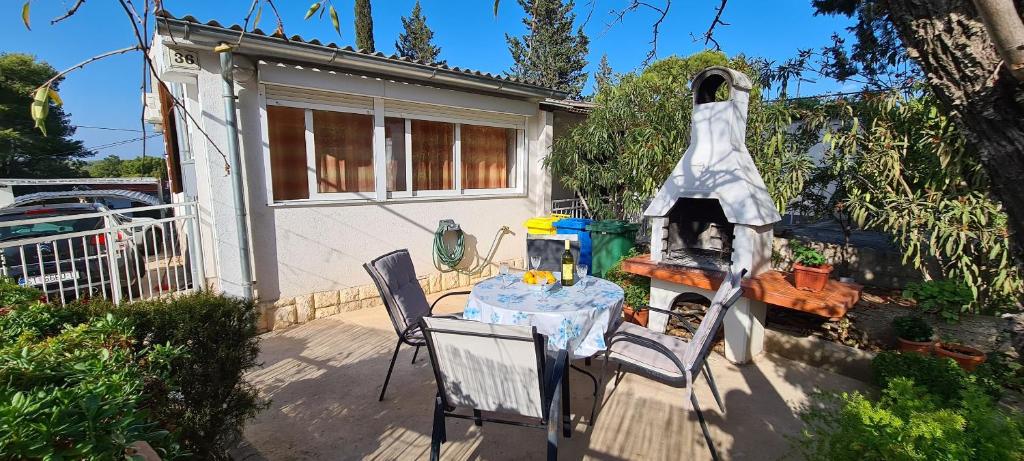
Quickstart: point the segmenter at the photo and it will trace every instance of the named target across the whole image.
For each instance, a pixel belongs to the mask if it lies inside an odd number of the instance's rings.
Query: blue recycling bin
[[[555,222],[554,225],[557,234],[577,234],[579,242],[579,263],[585,264],[589,267],[592,261],[592,252],[591,237],[587,228],[593,220],[585,218],[564,218]]]

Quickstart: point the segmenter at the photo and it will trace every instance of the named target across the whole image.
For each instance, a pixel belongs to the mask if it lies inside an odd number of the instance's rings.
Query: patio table
[[[463,314],[464,318],[488,323],[512,325],[527,325],[536,327],[538,332],[547,336],[549,350],[567,349],[573,359],[587,358],[606,349],[605,335],[621,315],[624,294],[622,288],[609,281],[594,277],[570,287],[555,286],[545,293],[523,282],[520,274],[511,274],[505,279],[499,276],[484,280],[474,286]]]

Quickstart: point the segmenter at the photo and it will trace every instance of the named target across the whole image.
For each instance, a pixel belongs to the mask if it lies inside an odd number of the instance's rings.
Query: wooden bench
[[[813,292],[797,289],[782,272],[772,270],[742,281],[743,296],[750,299],[761,301],[767,304],[806,312],[832,319],[842,318],[858,301],[863,286],[853,283],[846,283],[830,279],[824,289],[818,292]],[[623,270],[634,274],[711,291],[717,290],[725,276],[722,272],[662,264],[651,261],[649,255],[641,255],[623,261]]]

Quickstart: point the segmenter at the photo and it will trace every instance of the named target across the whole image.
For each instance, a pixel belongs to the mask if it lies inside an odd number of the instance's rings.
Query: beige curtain
[[[454,189],[454,125],[450,123],[417,120],[411,120],[412,140],[412,155],[414,179],[413,190],[449,190]]]
[[[322,193],[353,192],[371,192],[375,191],[373,163],[373,119],[372,115],[324,111],[313,111],[313,122],[317,170],[318,191]]]
[[[510,178],[511,164],[514,160],[515,150],[515,130],[502,128],[462,124],[460,130],[461,157],[462,173],[462,188],[467,189],[486,189],[515,187]]]
[[[309,191],[306,170],[305,117],[304,109],[277,106],[267,106],[267,113],[268,136],[270,147],[270,156],[273,196],[274,200],[284,200],[305,199],[309,197]]]

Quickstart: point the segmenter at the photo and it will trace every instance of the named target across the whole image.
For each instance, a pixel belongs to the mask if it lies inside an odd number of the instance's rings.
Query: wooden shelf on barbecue
[[[818,292],[813,292],[797,289],[782,272],[772,270],[742,281],[743,296],[769,304],[810,313],[829,318],[841,318],[859,299],[862,288],[859,284],[842,282],[830,279],[824,289]],[[635,274],[679,284],[713,291],[717,289],[724,278],[724,273],[718,271],[659,264],[652,261],[648,255],[641,255],[623,261],[623,270]]]

